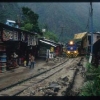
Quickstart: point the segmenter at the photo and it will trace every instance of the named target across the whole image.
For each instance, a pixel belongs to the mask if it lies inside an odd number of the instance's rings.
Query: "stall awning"
[[[74,39],[81,39],[88,33],[86,32],[82,32],[84,33],[79,33],[74,35]]]
[[[40,40],[39,39],[40,42],[50,45],[54,47],[58,46],[54,44],[46,41]]]

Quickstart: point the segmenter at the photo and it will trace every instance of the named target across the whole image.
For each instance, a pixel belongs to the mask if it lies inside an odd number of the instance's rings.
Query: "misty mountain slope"
[[[3,2],[5,3],[1,2],[0,5],[0,22],[5,23],[6,21],[6,19],[16,20],[17,18],[17,14],[18,16],[21,12],[20,13],[21,10],[17,4],[15,3],[5,2],[7,3]]]
[[[24,3],[22,4],[23,3],[19,4],[21,6],[19,7],[25,6],[29,7],[40,16],[39,18],[39,22],[43,24],[47,24],[49,28],[49,30],[53,31],[54,33],[59,34],[61,33],[61,26],[64,26],[64,30],[63,33],[66,37],[66,34],[68,34],[69,38],[74,36],[73,35],[73,34],[84,31],[86,31],[87,21],[88,21],[89,5],[88,3],[82,3],[84,4],[80,3],[26,3],[28,4]],[[67,36],[66,38],[68,38]]]
[[[16,20],[17,16],[22,14],[21,7],[26,6],[30,8],[36,13],[39,15],[39,20],[40,28],[44,28],[45,23],[48,27],[48,29],[58,35],[62,34],[61,33],[61,29],[62,25],[64,27],[63,32],[63,34],[64,40],[73,38],[74,34],[77,33],[87,31],[89,31],[89,27],[87,27],[88,23],[89,13],[90,3],[86,2],[86,3],[54,3],[55,2],[45,3],[41,2],[41,3],[32,2],[28,3],[21,2],[19,3],[0,3],[0,22],[5,22],[7,18],[9,19]],[[95,31],[100,31],[100,3],[93,3],[93,27]]]

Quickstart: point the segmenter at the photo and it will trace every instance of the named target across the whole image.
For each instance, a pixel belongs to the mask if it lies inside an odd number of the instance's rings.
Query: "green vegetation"
[[[22,25],[22,29],[27,30],[33,32],[41,33],[40,32],[40,30],[38,24],[38,18],[39,18],[38,14],[34,13],[30,8],[26,7],[22,7],[22,10],[24,17]]]
[[[87,69],[86,76],[86,80],[87,80],[81,90],[81,93],[78,95],[83,96],[100,96],[100,66],[97,68],[96,68],[90,64],[88,63],[86,67]]]
[[[16,16],[21,14],[21,10],[17,4],[18,3],[7,3],[9,2],[5,3],[1,2],[3,3],[0,3],[0,22],[5,23],[7,19],[13,20],[17,20],[18,18],[18,16]]]
[[[53,41],[58,42],[58,38],[57,35],[52,32],[48,31],[44,33],[44,37],[48,38],[46,39],[55,40]]]
[[[73,39],[74,34],[76,33],[85,32],[83,31],[88,31],[89,27],[88,29],[87,23],[89,26],[88,22],[89,14],[89,8],[90,4],[88,3],[34,3],[36,2],[32,3],[8,3],[4,2],[6,3],[0,3],[0,22],[1,22],[5,23],[6,19],[9,19],[14,20],[18,19],[17,15],[19,15],[19,19],[23,19],[21,15],[22,15],[22,7],[28,7],[32,10],[30,11],[34,11],[34,14],[33,12],[32,17],[35,13],[37,17],[35,17],[36,19],[32,19],[31,17],[31,15],[29,15],[29,19],[30,17],[32,20],[32,23],[29,22],[29,21],[25,24],[27,24],[26,26],[22,25],[23,29],[32,30],[31,26],[32,27],[34,28],[37,29],[33,31],[39,31],[40,26],[39,26],[40,24],[43,25],[46,23],[48,26],[48,30],[53,33],[57,35],[59,38],[59,36],[61,32],[61,26],[64,26],[63,34],[62,37],[65,42],[71,39]],[[94,30],[99,31],[100,31],[100,27],[99,18],[100,15],[99,10],[100,4],[93,3],[93,16]],[[38,18],[38,25],[33,26],[32,24],[33,24],[34,20],[36,21],[37,18]],[[39,28],[35,28],[36,26]],[[37,15],[38,13],[38,16]]]
[[[38,18],[39,18],[38,14],[34,13],[30,8],[26,7],[22,7],[22,10],[24,17],[21,29],[26,30],[33,32],[33,31],[39,33],[40,31],[40,29],[38,23]],[[56,41],[57,43],[58,40],[57,35],[52,32],[48,31],[48,27],[45,23],[44,27],[46,30],[46,32],[44,33],[42,37],[45,37],[45,38]],[[41,37],[41,36],[38,35],[38,37]],[[42,29],[41,28],[41,30],[42,30]]]
[[[35,12],[39,14],[40,18],[39,16],[39,23],[44,24],[45,22],[48,26],[48,30],[56,34],[57,34],[58,38],[61,33],[61,27],[64,26],[63,33],[63,35],[62,35],[60,40],[62,41],[63,38],[64,42],[69,41],[67,40],[73,39],[75,33],[79,33],[82,32],[87,31],[86,28],[87,23],[88,19],[88,5],[75,3],[47,3],[21,3],[19,4],[22,8],[22,6],[26,6],[30,8]],[[82,10],[81,8],[82,6]],[[83,20],[85,21],[82,21]]]

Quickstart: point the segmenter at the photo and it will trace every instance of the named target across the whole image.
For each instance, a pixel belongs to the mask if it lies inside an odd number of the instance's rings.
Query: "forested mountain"
[[[73,34],[81,32],[88,31],[89,27],[88,29],[89,23],[88,25],[89,14],[89,10],[90,6],[89,2],[85,3],[54,3],[55,2],[51,3],[35,3],[37,2],[26,3],[22,2],[24,3],[7,3],[5,4],[6,8],[6,10],[5,12],[0,9],[0,16],[5,16],[8,18],[15,19],[17,14],[21,13],[21,7],[26,6],[30,8],[36,13],[39,15],[39,20],[40,28],[42,29],[46,25],[48,29],[56,34],[60,35],[61,31],[61,27],[63,26],[63,34],[62,36],[64,40],[67,39],[69,39],[73,37]],[[93,17],[94,31],[100,31],[100,17],[99,19],[100,13],[100,3],[93,3]],[[3,6],[4,4],[1,3],[0,6],[0,8],[4,9]],[[5,20],[3,19],[2,19],[3,22]],[[1,19],[1,17],[0,18]]]
[[[54,33],[59,34],[61,33],[61,29],[62,25],[64,27],[63,32],[63,36],[65,39],[70,38],[74,37],[73,36],[73,34],[80,32],[89,31],[89,26],[88,28],[89,24],[88,22],[89,18],[89,14],[90,4],[89,2],[85,3],[37,3],[33,2],[35,3],[20,3],[18,4],[20,7],[25,6],[29,7],[40,16],[39,19],[39,23],[40,21],[41,25],[46,24],[48,26],[49,30],[53,31]],[[99,5],[100,5],[99,3],[93,3],[93,15],[94,27],[94,31],[100,31],[100,22],[99,24],[100,17],[99,19],[100,13],[100,9]],[[43,29],[43,26],[42,27]]]
[[[0,22],[5,23],[6,21],[6,19],[17,20],[18,16],[16,16],[21,14],[21,10],[18,6],[17,3],[9,3],[11,2],[6,3],[8,2],[4,3],[6,2],[2,3],[4,2],[0,3]]]

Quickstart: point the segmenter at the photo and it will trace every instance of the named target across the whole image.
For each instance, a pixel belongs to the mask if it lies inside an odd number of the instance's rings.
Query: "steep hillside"
[[[16,20],[18,14],[21,15],[21,7],[26,6],[32,9],[35,13],[39,14],[39,22],[41,29],[44,28],[45,23],[48,27],[48,29],[58,35],[62,34],[61,33],[61,29],[62,25],[64,27],[63,32],[63,39],[65,42],[67,38],[68,39],[72,38],[75,33],[83,32],[85,31],[89,31],[88,25],[89,11],[90,5],[87,1],[87,3],[41,3],[43,2],[39,3],[34,2],[28,3],[24,3],[25,2],[21,3],[0,3],[0,22],[5,22],[7,18],[9,19]],[[100,13],[100,3],[93,3],[93,17],[94,31],[100,31],[100,22],[99,24],[100,17],[99,19]]]
[[[20,7],[25,6],[30,7],[34,12],[38,13],[40,17],[39,16],[39,21],[43,26],[43,24],[47,24],[49,29],[50,30],[59,35],[61,32],[61,26],[64,26],[64,30],[63,31],[64,37],[65,39],[73,37],[73,34],[80,32],[87,31],[89,31],[89,28],[87,27],[89,15],[89,11],[90,5],[89,3],[20,3],[18,4]],[[94,13],[93,17],[94,25],[94,29],[95,31],[99,31],[100,29],[99,17],[100,15],[100,8],[98,3],[93,3],[93,9]]]
[[[9,3],[11,2],[5,3],[6,2],[2,3],[4,2],[0,3],[0,22],[5,23],[6,21],[6,19],[16,20],[17,19],[17,15],[20,15],[21,11],[21,10],[17,4],[18,3]]]

